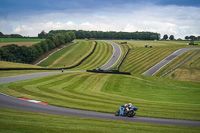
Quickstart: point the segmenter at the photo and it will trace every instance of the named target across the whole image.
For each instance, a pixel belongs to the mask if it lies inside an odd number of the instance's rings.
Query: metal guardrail
[[[118,71],[124,61],[130,50],[130,48],[128,48],[128,49],[122,60],[118,66],[117,65],[117,69]]]

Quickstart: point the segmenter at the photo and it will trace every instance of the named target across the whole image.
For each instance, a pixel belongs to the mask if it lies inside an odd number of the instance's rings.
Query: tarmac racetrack
[[[59,107],[48,105],[46,105],[35,103],[30,102],[19,99],[9,96],[0,93],[0,107],[27,111],[43,113],[59,115],[73,116],[78,117],[84,117],[100,119],[117,120],[135,122],[149,123],[162,124],[178,125],[187,126],[191,126],[200,127],[200,121],[191,121],[183,120],[165,119],[156,118],[140,117],[136,116],[132,118],[132,117],[115,116],[114,113],[112,114],[103,113],[88,111],[73,109]]]
[[[14,109],[27,111],[43,113],[59,115],[73,116],[78,117],[84,117],[100,119],[116,120],[125,121],[137,122],[148,123],[165,124],[174,125],[191,126],[200,127],[200,121],[179,120],[169,119],[154,118],[144,117],[138,117],[136,113],[136,116],[132,118],[119,116],[115,116],[113,111],[113,114],[104,113],[88,111],[74,109],[59,107],[49,105],[45,105],[22,100],[0,93],[0,107]],[[43,73],[38,73],[22,75],[18,76],[14,76],[2,78],[0,78],[0,84],[12,82],[39,77],[40,77],[53,74],[62,73],[60,72],[47,72]],[[121,54],[120,52],[120,48],[118,48],[118,50],[115,49],[114,51],[118,51],[117,53],[114,52],[114,53],[110,60],[107,64],[111,61],[110,65],[106,65],[102,66],[102,69],[107,69],[114,65],[119,58]],[[117,48],[118,46],[114,44],[116,46],[112,46],[115,48],[116,47]],[[165,58],[168,59],[166,58],[174,59],[169,57]],[[113,42],[108,42],[111,43]],[[73,72],[75,71],[70,71]]]
[[[131,118],[119,116],[114,116],[114,112],[111,114],[103,113],[88,111],[73,109],[58,107],[49,105],[45,105],[22,100],[0,93],[0,107],[14,109],[27,111],[45,113],[49,114],[62,115],[80,117],[84,117],[102,119],[116,120],[127,121],[137,122],[148,123],[165,124],[176,125],[191,126],[200,127],[200,121],[177,120],[171,119],[150,118],[146,117],[139,117],[136,115],[135,117]],[[51,73],[46,73],[28,74],[24,75],[7,77],[3,78],[0,78],[0,84],[18,81],[26,79],[28,76],[29,78],[29,79],[58,73],[58,72],[53,73],[49,72]]]
[[[119,45],[111,41],[103,41],[106,42],[112,45],[114,53],[113,51],[113,53],[112,57],[110,59],[107,63],[100,67],[101,70],[107,70],[117,63],[117,62],[119,59],[121,55],[121,49]]]

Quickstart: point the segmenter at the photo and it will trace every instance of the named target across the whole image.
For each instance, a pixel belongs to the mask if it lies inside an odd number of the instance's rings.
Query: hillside
[[[70,45],[57,52],[50,56],[45,60],[39,64],[40,66],[53,68],[54,67],[66,67],[71,66],[78,63],[81,58],[83,58],[92,50],[94,46],[94,42],[90,41],[80,40],[76,40],[77,43]]]
[[[3,77],[12,76],[25,74],[32,73],[45,72],[48,70],[38,70],[40,71],[36,70],[16,70],[2,71],[1,69],[0,73],[0,77]],[[2,61],[0,61],[0,68],[41,68],[43,67],[27,64],[17,63]]]
[[[37,66],[29,64],[17,63],[12,62],[0,61],[0,68],[43,68],[41,66]]]
[[[174,71],[170,73],[166,76],[167,78],[180,80],[185,81],[191,81],[200,82],[200,53],[197,54],[191,59],[186,63]],[[191,53],[195,53],[198,51],[191,51]],[[190,54],[189,52],[186,54]],[[184,59],[188,59],[186,58],[188,57],[184,58]]]
[[[129,46],[131,49],[127,57],[122,65],[120,69],[120,71],[125,71],[130,72],[133,74],[141,74],[159,62],[168,56],[175,51],[182,48],[195,47],[199,47],[199,45],[195,46],[190,46],[186,45],[187,41],[127,41],[128,44],[119,44],[123,41],[118,40],[120,41],[114,41],[117,42],[121,47],[122,45],[122,49],[127,50]],[[163,68],[155,75],[159,76],[169,69],[167,66]],[[182,59],[178,61],[180,62],[183,61],[186,57],[190,56],[193,52],[191,51],[187,52],[189,53],[184,53]],[[144,47],[145,45],[152,46],[152,48],[146,48]],[[177,62],[179,58],[174,61],[175,62]],[[200,42],[196,42],[194,43],[198,43]]]
[[[63,73],[32,79],[12,83],[2,84],[0,86],[0,92],[9,95],[19,98],[25,98],[37,100],[49,103],[50,105],[85,110],[100,112],[104,112],[112,114],[123,104],[132,102],[134,106],[138,107],[137,116],[163,118],[194,120],[200,121],[200,96],[199,83],[197,74],[199,74],[199,53],[188,62],[164,78],[156,77],[193,54],[196,50],[185,53],[172,62],[162,70],[158,72],[156,76],[149,76],[141,75],[141,73],[167,56],[174,51],[185,46],[183,42],[166,42],[142,41],[128,41],[128,45],[120,44],[122,51],[122,56],[130,46],[131,50],[119,71],[127,71],[132,73],[132,75],[102,74],[83,72]],[[92,128],[90,132],[94,132],[94,127],[90,127],[92,125],[99,129],[103,127],[102,131],[119,132],[124,131],[124,127],[132,129],[146,132],[150,130],[153,132],[161,131],[182,132],[198,132],[199,128],[172,126],[168,127],[168,125],[134,123],[119,121],[104,120],[85,118],[51,115],[36,113],[0,108],[1,112],[0,114],[2,123],[1,131],[7,131],[12,123],[16,131],[25,131],[32,130],[45,131],[54,130],[51,128],[38,128],[38,120],[43,123],[42,125],[46,127],[46,122],[50,123],[54,120],[52,126],[73,131],[78,131],[70,127],[81,128],[79,131],[88,132],[88,127]],[[90,52],[94,45],[93,42],[82,40],[78,40],[76,44],[71,45],[56,53],[50,58],[43,62],[47,67],[56,67],[63,66],[62,62],[69,62],[69,65],[72,64],[74,59],[78,61]],[[112,55],[113,49],[111,45],[101,41],[97,41],[97,46],[95,52],[79,66],[70,70],[83,70],[96,68],[107,62]],[[38,72],[44,72],[42,71],[0,71],[1,75],[0,77],[14,75]],[[16,63],[4,62],[0,62],[1,67],[41,67],[31,65]],[[197,80],[197,82],[189,82],[177,81],[180,80],[186,80],[182,77],[191,77],[191,74],[195,75],[191,81]],[[152,44],[153,48],[143,48],[146,43]],[[84,56],[75,56],[80,54],[81,51]],[[28,129],[26,124],[32,124]],[[51,62],[49,59],[55,59]],[[113,66],[115,70],[117,65]],[[114,128],[115,130],[110,130],[110,128]],[[69,123],[69,121],[71,126],[68,128]],[[19,120],[21,124],[17,124]],[[66,123],[65,127],[62,123]],[[78,51],[81,46],[81,49],[78,53]],[[115,41],[119,43],[121,41]],[[55,131],[60,131],[59,129]]]
[[[0,44],[3,43],[7,43],[20,42],[39,42],[44,40],[46,39],[39,39],[25,38],[0,38]]]
[[[200,120],[200,112],[200,107],[199,102],[200,98],[199,83],[195,83],[175,81],[167,79],[147,76],[139,76],[141,75],[133,76],[119,75],[105,74],[101,74],[82,72],[83,73],[64,73],[53,75],[43,77],[34,79],[0,85],[0,92],[17,97],[22,97],[46,102],[52,105],[73,108],[96,111],[111,113],[115,112],[121,104],[132,102],[134,106],[139,107],[138,116],[156,117],[167,118],[181,119],[196,120]]]

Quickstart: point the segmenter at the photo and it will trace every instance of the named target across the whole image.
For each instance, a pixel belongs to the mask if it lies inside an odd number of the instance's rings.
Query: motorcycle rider
[[[123,111],[129,111],[131,107],[132,109],[132,106],[133,108],[132,103],[127,104],[123,105],[125,106],[125,110]]]
[[[131,110],[129,109],[133,107],[132,104],[133,103],[128,103],[130,104],[125,104],[121,106],[123,108],[120,109],[120,113],[123,114],[127,111]]]

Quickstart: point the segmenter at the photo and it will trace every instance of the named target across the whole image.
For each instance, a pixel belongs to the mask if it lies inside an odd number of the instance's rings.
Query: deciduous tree
[[[168,35],[166,33],[163,37],[164,40],[167,40],[168,39]]]
[[[170,35],[169,39],[172,40],[174,40],[174,35]]]

